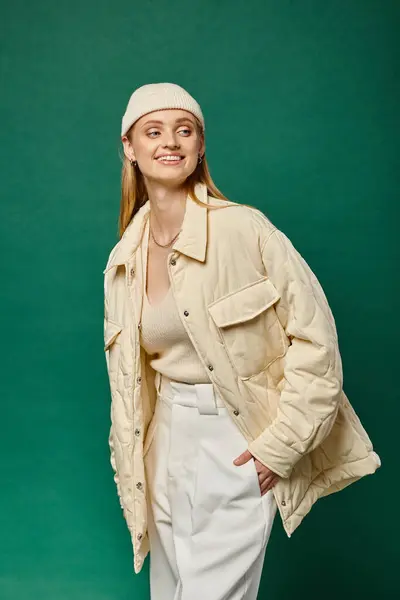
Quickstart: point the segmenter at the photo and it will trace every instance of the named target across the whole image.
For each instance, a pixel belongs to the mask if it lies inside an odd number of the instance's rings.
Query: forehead
[[[158,122],[158,124],[172,125],[178,122],[182,121],[190,121],[195,124],[195,119],[193,115],[188,111],[181,109],[164,109],[162,110],[152,111],[152,112],[142,116],[137,122],[137,126],[141,127],[145,126],[154,122]]]

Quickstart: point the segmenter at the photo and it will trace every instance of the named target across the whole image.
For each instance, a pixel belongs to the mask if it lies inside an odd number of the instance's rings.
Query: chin
[[[145,179],[149,180],[168,187],[178,187],[184,183],[189,175],[190,174],[184,173],[176,174],[171,174],[167,177],[165,173],[161,177],[159,173],[152,173],[148,175],[144,175]]]
[[[182,183],[193,173],[194,169],[187,168],[183,169],[179,169],[172,167],[167,167],[161,172],[157,168],[157,171],[149,174],[149,178],[162,182],[164,181],[170,184],[176,182],[177,184]]]

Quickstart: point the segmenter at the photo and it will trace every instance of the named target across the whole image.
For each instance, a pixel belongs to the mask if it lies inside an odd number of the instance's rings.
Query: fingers
[[[262,496],[269,491],[276,484],[280,477],[266,467],[259,461],[253,457],[253,455],[247,449],[232,462],[237,466],[247,463],[250,459],[254,459],[256,470],[258,475],[258,479],[261,493]]]
[[[254,459],[256,470],[259,475],[263,474],[263,477],[267,476],[276,475],[276,474],[267,467],[261,463],[258,459]]]
[[[249,450],[246,450],[233,461],[236,466],[245,464],[246,463],[253,457]]]
[[[268,485],[271,481],[273,479],[277,476],[276,475],[272,473],[273,474],[269,473],[265,474],[266,473],[260,473],[258,477],[259,481],[260,487]]]
[[[272,479],[273,479],[275,475],[271,474],[266,474],[268,475],[263,474],[259,474],[259,477],[258,477],[260,488],[264,487],[269,484]]]
[[[263,495],[265,494],[273,488],[279,480],[279,478],[278,476],[274,476],[272,479],[260,488],[261,490],[261,495]]]
[[[275,486],[279,479],[280,478],[276,475],[271,476],[273,477],[267,477],[260,486],[261,494],[262,495],[266,494],[267,492]]]

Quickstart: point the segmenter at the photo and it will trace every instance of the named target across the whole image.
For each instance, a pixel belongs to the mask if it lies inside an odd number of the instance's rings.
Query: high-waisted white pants
[[[256,600],[266,548],[277,508],[272,489],[262,497],[253,458],[242,466],[235,466],[232,461],[247,449],[247,443],[213,389],[212,384],[188,384],[174,381],[157,374],[157,401],[151,429],[150,442],[146,444],[145,464],[148,487],[148,529],[150,545],[150,587],[152,600]]]

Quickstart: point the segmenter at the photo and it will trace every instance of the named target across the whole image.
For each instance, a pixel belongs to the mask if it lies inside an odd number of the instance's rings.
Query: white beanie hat
[[[176,84],[170,83],[154,83],[144,85],[136,89],[132,94],[130,98],[124,115],[122,119],[121,133],[121,137],[124,136],[129,129],[138,119],[144,115],[157,110],[170,109],[180,109],[189,111],[199,119],[204,130],[205,126],[204,119],[200,106],[194,98],[183,88]]]

